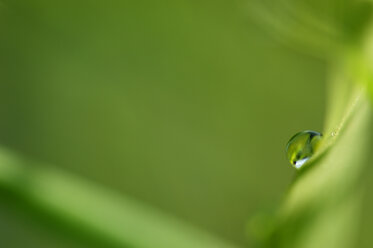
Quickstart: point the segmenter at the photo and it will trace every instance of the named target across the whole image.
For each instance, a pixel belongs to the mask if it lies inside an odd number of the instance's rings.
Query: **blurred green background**
[[[295,175],[285,156],[285,144],[292,135],[301,130],[322,130],[326,97],[327,68],[325,61],[304,54],[276,41],[272,36],[250,18],[247,1],[106,1],[86,1],[8,0],[0,4],[0,76],[0,137],[1,145],[35,160],[50,163],[164,211],[240,246],[252,244],[245,232],[246,223],[258,210],[275,208]],[[85,245],[38,220],[3,197],[0,201],[0,241],[12,247],[85,247]]]

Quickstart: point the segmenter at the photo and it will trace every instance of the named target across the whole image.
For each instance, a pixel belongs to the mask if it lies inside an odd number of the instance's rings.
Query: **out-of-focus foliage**
[[[74,174],[73,178],[88,178],[93,188],[103,190],[102,197],[113,194],[119,198],[127,199],[127,195],[142,201],[147,205],[144,216],[155,208],[216,235],[221,240],[243,246],[247,243],[244,231],[245,222],[258,210],[276,206],[294,172],[287,163],[284,153],[285,143],[292,134],[305,129],[321,130],[324,114],[328,63],[325,59],[341,55],[341,44],[353,44],[363,36],[363,25],[369,18],[370,9],[352,1],[262,1],[259,9],[245,1],[143,1],[130,2],[113,0],[102,2],[78,0],[58,1],[36,0],[6,0],[1,4],[0,41],[0,140],[3,145],[28,157],[60,166],[67,172],[57,176]],[[27,188],[18,188],[24,194],[20,201],[5,189],[0,201],[0,244],[13,247],[91,247],[90,235],[65,226],[58,228],[58,221],[48,216],[47,224],[41,221],[31,205],[27,205]],[[325,118],[338,122],[342,119],[332,114],[345,112],[344,102],[332,96],[338,87],[326,92],[336,104]],[[346,134],[330,147],[329,156],[344,144],[343,139],[349,133],[346,127]],[[96,221],[102,220],[106,213],[101,207],[87,206],[92,211],[103,213]],[[30,166],[30,175],[23,171],[34,182],[31,171],[39,166],[26,162],[20,166]],[[264,13],[259,22],[253,22],[251,15]],[[76,202],[61,201],[67,207],[79,203],[79,196]],[[30,202],[43,197],[34,192]],[[147,234],[142,233],[144,242],[152,242]],[[268,217],[268,226],[273,227],[273,219]],[[171,227],[176,234],[171,237],[184,236]],[[331,207],[339,198],[330,199]],[[262,236],[268,235],[267,229],[263,228]],[[362,237],[369,244],[370,235]],[[272,37],[280,39],[282,44],[275,42]],[[255,230],[260,233],[260,226],[254,226]],[[46,165],[45,171],[54,169]],[[330,210],[321,203],[320,208]],[[311,54],[317,57],[308,57],[303,54]],[[189,246],[188,240],[181,245]],[[268,27],[268,32],[263,31],[264,26]],[[75,240],[74,233],[81,238]],[[284,238],[278,245],[286,243]],[[52,175],[44,178],[52,180]]]
[[[325,59],[329,65],[331,77],[330,81],[328,109],[325,122],[324,135],[324,140],[320,149],[299,173],[290,188],[280,209],[271,217],[267,214],[260,213],[250,223],[251,232],[260,240],[263,247],[356,247],[362,199],[361,195],[362,181],[362,173],[368,160],[370,131],[369,122],[371,112],[366,89],[370,87],[373,78],[370,63],[372,57],[365,47],[370,45],[370,36],[372,8],[372,3],[368,1],[327,1],[328,8],[331,12],[326,11],[328,19],[317,18],[316,11],[321,5],[314,10],[308,8],[298,11],[297,6],[293,1],[276,1],[279,13],[289,18],[286,22],[278,15],[274,23],[269,23],[268,27],[278,32],[285,42],[295,42],[306,48],[314,54]],[[301,34],[293,35],[293,23],[310,36],[305,36]],[[265,20],[269,17],[259,14],[259,20]],[[278,24],[283,24],[286,28],[278,28]],[[255,231],[255,226],[259,226],[260,232]],[[303,0],[298,5],[306,4]]]
[[[4,147],[31,159],[52,164],[114,191],[134,198],[239,245],[247,243],[244,228],[246,221],[258,209],[278,202],[293,175],[293,169],[287,164],[284,148],[289,137],[303,128],[321,130],[324,111],[324,98],[325,64],[321,61],[298,54],[277,43],[247,17],[247,2],[207,1],[138,1],[130,3],[119,1],[100,2],[94,1],[18,1],[4,1],[1,42],[0,139]],[[0,223],[2,241],[17,246],[51,247],[50,243],[75,243],[68,236],[55,230],[51,224],[46,228],[35,219],[28,221],[22,209],[14,208],[5,200],[1,202],[6,221]],[[315,96],[303,93],[308,91],[318,92]],[[21,234],[22,239],[12,238]]]
[[[38,215],[46,218],[57,226],[61,225],[75,231],[75,236],[81,240],[86,241],[90,247],[171,247],[199,247],[204,248],[213,247],[226,248],[234,246],[211,236],[202,231],[181,222],[172,217],[155,210],[114,192],[86,181],[82,178],[73,176],[55,168],[35,164],[30,166],[29,162],[3,149],[0,155],[0,183],[3,194],[12,195],[15,199],[24,204]]]
[[[305,52],[324,59],[334,59],[340,52],[344,52],[346,45],[353,45],[363,38],[372,16],[372,2],[368,0],[355,0],[313,1],[303,0],[299,1],[293,0],[268,0],[262,1],[252,0],[250,9],[253,15],[273,36],[299,51]]]
[[[367,159],[369,152],[369,125],[371,107],[365,92],[361,85],[355,83],[351,84],[349,80],[340,81],[344,78],[337,75],[332,88],[335,92],[331,95],[334,102],[328,112],[329,116],[325,128],[323,145],[310,161],[301,170],[296,179],[291,186],[281,207],[273,217],[261,213],[250,222],[251,232],[260,239],[262,246],[269,247],[355,247],[358,233],[362,198],[362,172],[367,164]],[[346,103],[341,109],[341,103],[338,99],[346,99]],[[261,230],[258,236],[255,230],[257,225]]]

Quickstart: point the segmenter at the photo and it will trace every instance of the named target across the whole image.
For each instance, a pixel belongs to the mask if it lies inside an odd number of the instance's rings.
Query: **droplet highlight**
[[[298,133],[293,136],[288,142],[286,148],[287,157],[289,161],[294,168],[299,169],[310,159],[316,150],[322,138],[322,134],[314,131],[307,130]]]

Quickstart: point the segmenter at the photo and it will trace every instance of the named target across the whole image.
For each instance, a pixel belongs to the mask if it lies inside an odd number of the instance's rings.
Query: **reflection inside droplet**
[[[288,160],[292,164],[294,168],[298,169],[302,167],[312,156],[320,143],[321,138],[323,134],[313,131],[306,130],[308,131],[303,131],[298,133],[291,138],[288,143],[286,149]]]
[[[294,167],[298,169],[308,160],[309,160],[309,157],[302,159],[295,162]]]

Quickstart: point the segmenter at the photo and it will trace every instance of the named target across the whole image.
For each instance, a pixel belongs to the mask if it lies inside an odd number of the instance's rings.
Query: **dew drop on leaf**
[[[323,134],[313,131],[306,130],[298,133],[293,136],[288,142],[286,148],[287,158],[294,168],[298,169],[302,167],[312,156],[316,150],[319,144]]]

